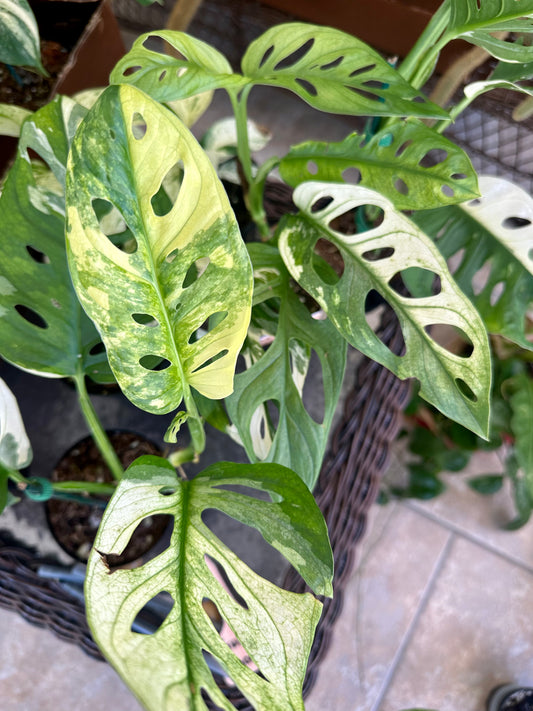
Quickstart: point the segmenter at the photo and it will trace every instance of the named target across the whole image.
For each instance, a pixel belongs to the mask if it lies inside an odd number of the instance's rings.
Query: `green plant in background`
[[[200,457],[206,445],[206,420],[241,441],[251,464],[219,463],[186,481],[165,458],[141,457],[124,473],[115,465],[116,484],[89,561],[85,594],[89,621],[101,649],[147,709],[206,708],[205,695],[224,710],[233,708],[216,685],[204,655],[212,655],[257,709],[303,709],[301,693],[306,664],[321,605],[311,593],[299,596],[280,590],[253,573],[202,523],[202,511],[214,507],[256,529],[287,558],[317,595],[331,595],[332,561],[325,525],[312,496],[342,382],[347,342],[404,378],[417,378],[423,399],[478,437],[489,436],[491,356],[487,331],[529,347],[522,317],[531,294],[531,251],[520,239],[531,224],[522,200],[511,200],[498,219],[513,226],[488,237],[494,221],[482,208],[493,201],[463,150],[441,135],[451,119],[477,95],[498,85],[530,93],[519,81],[531,72],[532,46],[513,41],[515,33],[532,34],[532,0],[446,0],[398,71],[366,44],[338,30],[296,23],[271,28],[249,46],[236,73],[219,51],[181,32],[163,31],[142,35],[111,74],[110,87],[82,102],[60,96],[30,117],[8,115],[12,132],[21,124],[18,152],[0,197],[0,354],[24,370],[75,380],[83,413],[112,469],[114,455],[86,397],[85,376],[104,381],[113,375],[126,396],[140,408],[160,415],[177,411],[165,438],[173,442],[186,424],[191,439],[171,461],[181,463]],[[374,131],[335,143],[307,142],[259,166],[253,161],[247,107],[251,91],[257,84],[289,89],[317,110],[374,117]],[[237,163],[245,201],[263,241],[245,244],[213,164],[181,120],[184,101],[196,102],[195,113],[214,89],[225,89],[234,108]],[[447,111],[420,93],[443,47],[458,37],[477,45],[500,61],[490,79],[466,90],[466,99]],[[169,549],[135,570],[109,570],[108,557],[123,551],[139,521],[160,512],[175,518]],[[404,338],[404,353],[394,354],[368,324],[364,306],[375,291],[398,318]],[[288,215],[273,229],[268,226],[263,205],[264,182],[275,168],[291,188],[298,213]],[[153,635],[140,635],[130,629],[138,611],[161,591],[173,597],[172,611]],[[239,662],[221,639],[201,604],[211,599],[262,674]],[[313,351],[320,362],[325,403],[318,421],[302,396]],[[2,502],[7,503],[9,480],[26,490],[37,484],[21,474],[17,461],[1,459]],[[472,279],[482,267],[490,270],[490,284],[506,284],[501,304],[472,288]],[[434,326],[453,328],[470,348],[456,353],[437,340]],[[207,560],[220,564],[244,605],[227,593],[212,573]],[[344,263],[342,276],[335,272],[316,245],[328,241]],[[303,289],[328,317],[318,321],[299,298]],[[452,277],[445,259],[462,251],[466,257]],[[153,40],[168,42],[178,56],[172,57],[152,48]],[[510,394],[519,412],[524,387]],[[0,421],[1,444],[14,429]],[[207,148],[221,149],[212,135],[203,141]],[[237,356],[242,355],[245,369],[235,375]],[[250,497],[250,489],[266,494],[267,501]],[[355,168],[361,174],[357,185],[349,182]],[[501,40],[494,32],[512,33]]]

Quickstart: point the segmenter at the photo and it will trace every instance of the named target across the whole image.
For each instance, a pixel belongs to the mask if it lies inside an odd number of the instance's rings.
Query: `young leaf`
[[[117,63],[110,75],[110,84],[131,84],[144,91],[159,102],[167,102],[174,101],[219,88],[233,88],[237,90],[249,82],[238,74],[234,74],[228,61],[220,52],[207,44],[182,32],[170,30],[161,30],[143,34],[135,40],[130,51]],[[155,39],[159,39],[169,44],[175,51],[177,56],[148,48]]]
[[[483,94],[495,89],[505,89],[519,92],[533,97],[533,89],[521,85],[514,82],[502,80],[489,79],[483,81],[473,82],[465,87],[464,92],[467,97],[473,99]]]
[[[342,384],[346,359],[346,342],[329,321],[315,320],[290,288],[289,275],[276,249],[266,245],[252,244],[249,248],[257,278],[264,272],[278,273],[277,285],[270,290],[270,298],[280,298],[276,335],[267,351],[244,372],[236,376],[234,393],[226,400],[227,409],[251,461],[265,460],[282,464],[296,471],[312,491],[319,473],[333,416]],[[323,415],[318,422],[309,412],[303,400],[303,387],[309,375],[308,370],[312,349],[320,360],[324,399]],[[267,404],[270,400],[278,404],[278,422],[269,430]]]
[[[410,116],[443,118],[446,112],[428,100],[401,77],[378,53],[363,42],[337,29],[302,23],[287,23],[269,29],[249,46],[242,60],[242,72],[253,84],[264,84],[283,87],[293,91],[314,108],[328,112],[352,115],[387,116]]]
[[[523,63],[533,61],[533,46],[525,46],[515,42],[493,38],[492,33],[501,31],[512,33],[531,33],[533,29],[533,0],[450,0],[450,22],[445,35],[446,40],[460,38],[474,44],[482,47],[495,57],[503,61]]]
[[[59,97],[28,118],[23,125],[16,160],[6,179],[0,201],[0,352],[4,358],[24,369],[57,377],[72,376],[82,368],[88,373],[99,369],[101,377],[109,370],[105,366],[105,354],[95,355],[90,352],[99,341],[96,331],[81,308],[73,288],[67,264],[64,237],[64,173],[70,141],[85,113],[84,109],[66,97]],[[46,164],[31,164],[29,150],[35,151]]]
[[[223,398],[232,392],[235,361],[246,334],[251,305],[252,277],[249,259],[225,193],[209,161],[193,137],[177,117],[135,87],[109,87],[88,114],[73,142],[67,178],[68,250],[73,281],[85,309],[97,325],[107,349],[109,362],[123,391],[140,409],[163,414],[176,408],[183,397],[190,402],[190,387],[211,398]],[[94,203],[103,202],[117,209],[133,236],[133,247],[128,252],[115,247],[98,218]],[[164,189],[177,168],[183,177],[177,194]],[[206,322],[208,331],[198,331]],[[103,151],[108,159],[102,164]]]
[[[401,378],[416,377],[421,383],[421,395],[447,416],[483,436],[487,436],[491,374],[489,346],[484,326],[478,314],[453,281],[444,260],[430,239],[379,193],[357,186],[311,182],[300,185],[292,197],[301,211],[298,216],[289,216],[280,227],[279,245],[282,256],[293,277],[319,303],[342,334],[352,345],[387,367]],[[368,324],[365,317],[365,304],[368,294],[376,290],[393,309],[399,319],[405,343],[405,353],[401,356],[394,353],[381,341]],[[313,265],[313,250],[319,237],[328,240],[340,251],[345,263],[344,274],[336,284],[330,284],[318,275]],[[423,299],[403,295],[395,282],[407,268],[426,270],[435,275],[437,293],[428,293]],[[344,214],[366,206],[383,211],[383,222],[378,226],[356,234],[344,234],[336,228],[336,221]],[[474,348],[468,357],[456,355],[437,343],[429,332],[430,325],[445,324],[456,327],[466,335]]]
[[[502,335],[523,347],[531,350],[533,345],[526,337],[525,331],[526,315],[533,300],[533,257],[531,250],[533,235],[533,199],[521,188],[502,179],[484,176],[479,181],[482,198],[454,207],[418,212],[412,218],[423,230],[434,238],[438,247],[445,258],[461,254],[460,263],[454,271],[454,278],[479,311],[489,332]]]
[[[469,158],[463,150],[420,122],[414,120],[395,124],[379,132],[367,142],[365,138],[354,133],[339,143],[307,142],[294,147],[280,162],[280,172],[283,179],[293,187],[310,180],[340,182],[355,168],[360,172],[359,185],[379,191],[400,210],[425,208],[460,202],[478,196],[477,179]],[[433,155],[438,156],[436,165],[431,160]]]
[[[0,0],[0,35],[2,39],[0,46],[0,61],[11,65],[31,67],[35,68],[41,73],[46,74],[41,62],[40,51],[39,32],[33,12],[27,0]]]
[[[32,451],[30,442],[26,433],[16,398],[1,377],[0,380],[0,465],[11,469],[18,470],[28,466],[32,459]]]
[[[191,481],[179,480],[166,460],[155,457],[142,457],[132,464],[120,482],[104,516],[88,565],[85,592],[89,622],[100,648],[148,710],[194,708],[203,710],[202,690],[224,711],[233,711],[233,707],[219,690],[203,657],[206,651],[217,661],[258,711],[304,710],[301,694],[306,663],[322,605],[309,593],[298,595],[284,591],[254,573],[203,524],[202,513],[207,509],[216,509],[258,530],[268,542],[282,552],[317,594],[331,595],[332,557],[325,524],[310,492],[296,474],[275,464],[254,465],[221,463],[211,466]],[[105,556],[122,552],[141,519],[158,513],[173,515],[174,526],[169,548],[137,569],[109,571]],[[157,632],[146,636],[131,631],[132,623],[143,606],[162,591],[171,595],[174,605]],[[201,605],[204,599],[212,601],[263,676],[258,675],[242,663],[221,638]],[[212,574],[207,558],[221,565],[241,602],[232,597]],[[232,484],[268,493],[272,502],[262,501],[226,488]]]

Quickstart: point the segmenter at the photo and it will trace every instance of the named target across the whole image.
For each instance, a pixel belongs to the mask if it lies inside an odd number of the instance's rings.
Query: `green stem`
[[[237,137],[237,151],[246,184],[243,188],[245,202],[252,218],[259,230],[262,237],[268,237],[270,233],[263,204],[264,179],[257,179],[253,177],[252,160],[248,137],[247,99],[251,89],[251,85],[244,88],[239,95],[235,92],[228,92],[230,97],[236,121]]]
[[[105,431],[102,426],[93,406],[88,394],[85,383],[85,377],[83,373],[79,373],[74,376],[74,380],[77,390],[80,407],[91,432],[95,443],[110,470],[111,474],[116,480],[120,480],[123,475],[123,469],[119,459]]]
[[[444,119],[438,122],[434,127],[435,131],[442,134],[457,118],[471,103],[474,100],[475,96],[469,97],[465,96],[462,100],[455,105],[456,106],[451,107],[449,111],[450,119]]]
[[[63,482],[53,482],[52,484],[55,492],[84,492],[99,495],[110,496],[114,493],[116,488],[113,484],[109,484],[97,482],[69,481],[65,481]]]
[[[443,41],[443,34],[448,26],[450,9],[449,0],[445,0],[432,17],[428,24],[407,56],[399,67],[399,73],[417,89],[422,87],[431,75],[440,52],[447,40]]]

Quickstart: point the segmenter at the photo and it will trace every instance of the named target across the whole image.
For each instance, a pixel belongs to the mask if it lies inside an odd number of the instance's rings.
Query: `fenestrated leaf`
[[[26,433],[16,398],[1,377],[0,379],[0,464],[11,469],[18,470],[28,466],[32,459],[32,448]]]
[[[0,61],[11,65],[33,67],[42,73],[46,73],[41,62],[40,52],[39,33],[34,14],[27,0],[0,0]]]
[[[279,305],[269,306],[278,324],[274,340],[259,358],[251,354],[250,368],[236,376],[234,393],[226,400],[227,410],[252,461],[270,461],[285,465],[297,472],[312,491],[319,473],[333,416],[342,384],[346,359],[346,342],[329,321],[315,320],[290,287],[288,273],[276,249],[270,246],[251,244],[249,248],[257,280],[261,281],[264,275],[275,275],[274,280],[270,280],[269,298],[280,299]],[[309,412],[310,402],[302,400],[305,381],[310,378],[309,367],[312,350],[318,355],[321,367],[321,378],[324,400],[323,414]],[[274,401],[279,409],[277,423],[269,423],[268,401]],[[314,401],[318,400],[320,393],[315,390]]]
[[[531,33],[533,29],[533,0],[450,0],[450,21],[445,36],[445,42],[452,38],[461,38],[471,43],[482,47],[495,57],[504,61],[525,63],[533,60],[533,46],[524,46],[515,42],[493,37],[491,33],[497,32],[522,33]]]
[[[387,367],[401,378],[416,377],[421,383],[421,395],[447,416],[483,436],[487,436],[491,373],[488,341],[482,321],[470,302],[455,284],[439,251],[428,237],[379,193],[357,186],[311,182],[300,185],[292,197],[301,211],[298,216],[289,216],[281,226],[279,238],[280,251],[291,274],[322,307],[345,338],[355,347]],[[372,289],[382,295],[399,319],[405,343],[405,355],[396,355],[381,341],[368,324],[365,317],[365,302]],[[320,237],[333,243],[344,258],[345,270],[337,284],[329,284],[314,269],[313,248]],[[416,298],[403,295],[394,286],[394,279],[409,268],[430,271],[439,281],[438,293]],[[344,234],[335,229],[335,219],[348,211],[368,205],[383,210],[383,222],[361,234]],[[460,330],[471,342],[473,349],[469,356],[461,357],[435,342],[428,330],[434,324],[447,324]]]
[[[379,132],[367,142],[366,138],[354,133],[339,143],[307,142],[292,148],[280,162],[280,173],[284,180],[294,187],[303,182],[311,180],[341,182],[352,168],[360,170],[360,185],[377,190],[394,203],[397,209],[418,209],[464,201],[477,195],[477,179],[468,156],[462,149],[420,122],[414,120],[395,124]]]
[[[22,125],[26,118],[31,115],[31,111],[18,106],[2,103],[0,106],[0,135],[15,137],[19,137]]]
[[[242,60],[242,74],[234,73],[224,56],[210,46],[183,33],[169,30],[148,33],[138,38],[130,51],[116,66],[111,74],[111,82],[115,84],[132,83],[162,103],[184,98],[211,89],[224,88],[234,94],[244,87],[262,84],[284,87],[296,93],[310,105],[323,111],[353,115],[404,116],[447,118],[448,114],[438,106],[430,102],[407,82],[375,51],[359,40],[339,30],[303,23],[287,23],[269,29],[249,46]],[[164,39],[181,55],[177,58],[146,48],[148,40],[153,37]]]
[[[242,60],[242,72],[253,84],[264,84],[283,87],[291,90],[312,106],[323,111],[350,115],[389,116],[445,117],[446,112],[428,100],[407,82],[374,50],[358,39],[337,29],[302,23],[287,23],[271,28],[250,44]]]
[[[59,97],[30,117],[23,124],[16,160],[6,180],[0,200],[0,355],[23,369],[57,377],[72,376],[84,369],[88,374],[97,369],[102,379],[108,371],[103,354],[95,355],[90,352],[99,341],[98,334],[81,308],[71,283],[66,256],[64,233],[64,176],[69,144],[79,123],[85,114],[85,109],[66,97]],[[31,164],[29,149],[38,154],[47,164]]]
[[[191,481],[179,480],[167,461],[154,457],[142,457],[132,464],[120,482],[104,516],[88,566],[85,590],[89,622],[100,648],[148,710],[206,709],[202,689],[222,710],[233,711],[233,706],[219,691],[204,658],[203,650],[214,657],[258,711],[304,710],[301,694],[306,662],[322,605],[309,593],[298,595],[279,589],[248,568],[201,520],[205,509],[216,509],[259,531],[266,541],[282,552],[317,594],[331,595],[332,558],[325,523],[309,491],[296,474],[275,464],[254,465],[221,463],[211,466]],[[173,515],[174,525],[169,547],[152,560],[138,568],[110,573],[102,556],[122,552],[141,519],[159,513]],[[161,591],[171,595],[174,604],[167,618],[156,632],[146,636],[131,631],[132,622],[145,604]],[[245,666],[222,640],[201,604],[204,599],[212,601],[263,676]],[[233,588],[243,600],[241,605],[224,589],[207,564],[206,556],[222,566]],[[243,486],[267,493],[276,502],[259,500],[240,492]],[[226,490],[227,485],[237,485],[237,491]]]
[[[250,262],[229,203],[211,164],[186,127],[172,113],[132,86],[109,87],[86,117],[73,142],[67,178],[68,250],[73,280],[82,303],[102,334],[110,363],[124,392],[135,405],[151,412],[164,413],[176,408],[183,397],[190,400],[190,385],[209,398],[222,398],[232,391],[235,362],[246,333],[251,305],[252,281]],[[93,206],[101,200],[118,211],[136,242],[129,253],[116,247],[103,229]],[[165,192],[165,179],[178,167],[183,176],[177,196]]]
[[[130,51],[117,63],[110,75],[110,84],[133,84],[160,102],[174,101],[219,88],[238,88],[248,83],[243,77],[232,72],[231,66],[223,54],[206,43],[182,32],[171,30],[161,30],[143,34],[135,40]],[[159,52],[148,48],[154,39],[160,39],[167,43],[178,53],[177,57],[164,52]]]
[[[533,345],[526,337],[525,328],[527,312],[533,300],[533,255],[530,248],[533,243],[533,200],[524,190],[509,182],[498,178],[483,176],[479,182],[482,198],[458,206],[416,213],[412,219],[433,238],[446,260],[460,252],[462,256],[454,271],[454,278],[479,311],[489,332],[501,335],[531,350]]]

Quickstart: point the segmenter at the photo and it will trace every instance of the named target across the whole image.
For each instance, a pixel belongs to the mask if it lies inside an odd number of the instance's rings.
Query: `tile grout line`
[[[508,553],[504,552],[472,533],[451,522],[445,520],[433,513],[412,505],[408,502],[401,503],[412,512],[420,515],[450,532],[478,546],[484,550],[533,575],[533,566]]]
[[[438,578],[448,558],[456,536],[455,531],[450,531],[449,536],[441,551],[421,597],[415,613],[403,637],[385,676],[380,689],[375,700],[369,711],[378,711],[393,680],[396,674],[397,670],[412,639],[419,621],[428,604],[429,600],[433,593]]]

